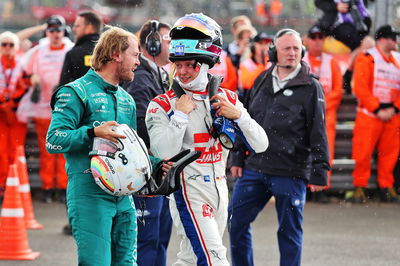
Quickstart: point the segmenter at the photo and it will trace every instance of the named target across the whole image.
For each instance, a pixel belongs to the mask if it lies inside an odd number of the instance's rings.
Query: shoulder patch
[[[219,92],[223,92],[226,96],[229,102],[230,102],[234,105],[236,104],[237,100],[237,94],[233,92],[230,90],[222,88],[219,88],[218,90]]]
[[[171,104],[167,95],[163,94],[156,96],[152,101],[156,102],[158,104],[162,107],[165,112],[169,112],[171,109]]]
[[[77,94],[82,101],[83,102],[85,102],[87,98],[86,90],[85,88],[80,81],[80,79],[79,79],[65,85],[67,87],[69,87],[73,89]]]
[[[173,98],[177,96],[175,92],[171,89],[169,90],[165,93],[169,98]]]

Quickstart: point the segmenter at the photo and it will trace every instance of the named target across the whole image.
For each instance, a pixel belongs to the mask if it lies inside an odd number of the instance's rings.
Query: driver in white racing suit
[[[220,26],[212,19],[200,13],[185,16],[177,20],[171,31],[170,59],[173,63],[172,70],[175,74],[175,79],[185,94],[179,97],[173,89],[153,99],[149,105],[146,116],[146,123],[150,138],[151,150],[154,155],[160,157],[170,157],[185,149],[198,150],[202,151],[201,157],[186,167],[181,176],[181,189],[174,193],[170,203],[171,215],[181,241],[180,250],[177,262],[173,265],[229,265],[222,239],[227,221],[228,190],[225,177],[226,160],[229,150],[223,147],[224,138],[212,137],[213,116],[210,109],[215,109],[216,116],[221,116],[234,121],[252,150],[257,153],[265,151],[268,146],[268,139],[264,129],[253,120],[238,99],[236,94],[228,90],[219,88],[217,94],[209,98],[209,75],[207,71],[218,61],[222,45],[222,35]]]

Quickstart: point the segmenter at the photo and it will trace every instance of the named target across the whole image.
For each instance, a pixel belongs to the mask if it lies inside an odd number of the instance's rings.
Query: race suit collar
[[[94,82],[96,83],[97,87],[101,89],[107,91],[105,92],[115,94],[120,86],[116,85],[110,83],[103,79],[104,78],[97,73],[97,72],[92,69],[91,68],[87,74],[94,77]]]

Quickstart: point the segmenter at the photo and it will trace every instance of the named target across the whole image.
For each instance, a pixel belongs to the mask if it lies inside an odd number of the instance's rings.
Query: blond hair
[[[94,49],[93,55],[91,58],[91,66],[95,71],[101,70],[103,66],[109,62],[113,61],[113,56],[117,53],[121,53],[127,50],[129,46],[129,39],[130,37],[137,41],[138,41],[137,37],[133,34],[121,28],[114,26],[107,26],[105,32],[101,34],[100,38],[97,43]]]
[[[251,36],[251,38],[255,37],[256,33],[257,35],[257,30],[253,27],[250,25],[243,25],[238,28],[234,37],[237,41],[238,40],[242,39],[245,32],[249,32]]]
[[[238,28],[237,24],[240,22],[242,22],[247,25],[251,25],[251,21],[250,21],[249,17],[248,17],[245,15],[239,15],[241,16],[236,16],[232,18],[230,22],[231,26],[232,29],[236,29]]]
[[[6,31],[0,34],[0,43],[2,42],[6,39],[11,39],[14,44],[14,46],[18,51],[19,47],[19,37],[15,34],[9,31]]]

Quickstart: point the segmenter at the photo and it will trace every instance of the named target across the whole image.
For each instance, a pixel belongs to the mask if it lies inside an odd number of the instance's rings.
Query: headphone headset
[[[150,31],[146,38],[146,49],[149,54],[154,57],[160,54],[161,52],[161,37],[159,31],[159,21],[155,20],[151,20],[150,23]]]
[[[301,39],[301,37],[299,33],[293,29],[287,28],[288,29],[283,29],[277,32],[273,40],[273,42],[270,46],[268,50],[268,55],[269,59],[268,60],[273,63],[277,63],[278,59],[277,56],[277,52],[275,44],[276,44],[277,39],[290,32],[295,34],[296,35]],[[302,44],[301,53],[301,58],[303,58],[305,54],[306,50],[305,46],[303,45]]]

